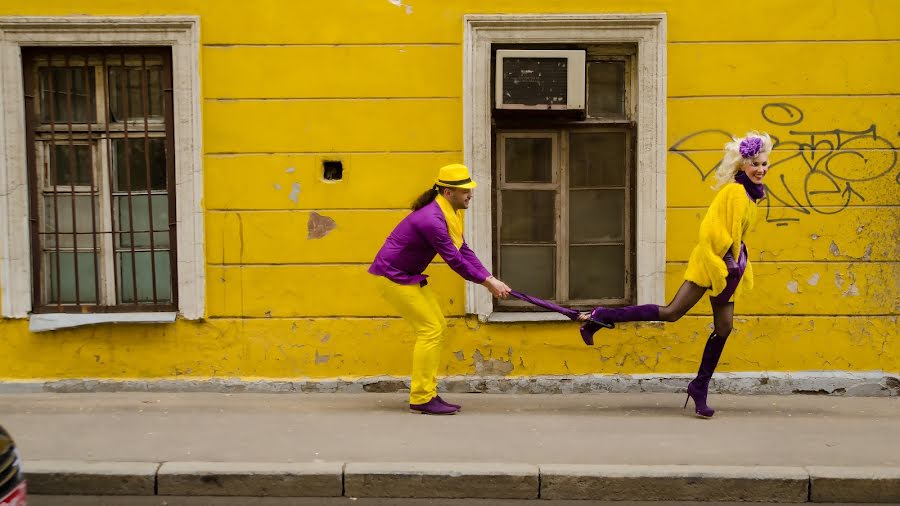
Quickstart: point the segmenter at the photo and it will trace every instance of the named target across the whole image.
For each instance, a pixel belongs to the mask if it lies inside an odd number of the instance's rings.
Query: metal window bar
[[[154,217],[152,204],[153,198],[152,192],[153,188],[151,174],[149,130],[148,117],[150,113],[149,106],[149,92],[147,80],[148,76],[146,64],[146,54],[141,53],[141,95],[142,109],[144,124],[144,149],[147,196],[149,233],[151,277],[153,304],[157,304],[157,284],[156,277]],[[136,271],[136,266],[133,265],[133,271]]]
[[[130,93],[130,73],[126,65],[126,56],[124,52],[121,55],[122,72],[126,78],[120,79],[122,92],[120,98],[122,102],[122,106],[124,133],[123,149],[124,153],[127,195],[129,232],[130,240],[132,287],[133,297],[131,303],[138,303],[137,286],[137,267],[134,234],[134,228],[131,171],[130,143],[129,142],[129,127],[128,125],[130,117],[129,111]],[[118,172],[118,165],[116,168]]]
[[[176,219],[171,54],[152,49],[129,48],[112,52],[95,49],[79,50],[65,49],[25,50],[25,98],[27,109],[28,174],[35,312],[58,311],[124,311],[137,309],[170,310],[177,307]],[[133,177],[135,159],[131,149],[143,144],[146,191],[142,193]],[[168,231],[158,227],[154,221],[154,196],[164,195],[168,203]],[[168,296],[160,297],[157,263],[158,255],[168,255]],[[120,278],[128,274],[119,263],[119,256],[131,254],[131,301],[120,293],[126,287]],[[135,198],[147,198],[147,204],[140,209],[146,212],[147,230],[136,230]],[[150,261],[150,281],[138,284],[139,254]],[[109,178],[97,178],[100,159],[94,156],[98,148],[105,147]],[[93,266],[93,292],[81,272],[87,265],[81,255],[90,252]],[[71,231],[63,230],[60,224],[68,221],[59,205],[65,194],[70,198]],[[115,106],[121,118],[113,118],[112,84],[120,84],[121,95]],[[90,231],[82,231],[85,211],[85,196],[90,200]],[[168,232],[169,248],[158,247],[157,232]],[[149,234],[149,250],[136,242],[136,235]],[[131,69],[140,72],[139,88],[132,89]],[[165,156],[160,160],[157,150],[151,158],[151,147],[161,142]],[[111,204],[102,210],[97,204],[102,198],[101,191],[108,195]],[[164,189],[154,191],[154,178],[165,177]],[[119,83],[112,83],[109,70],[118,65]],[[98,116],[98,98],[95,93],[102,93],[105,113]],[[113,238],[107,251],[99,240],[102,234]],[[128,206],[127,230],[123,229],[123,211]],[[140,109],[141,115],[130,122],[131,110]],[[127,235],[130,244],[125,248],[117,244]],[[52,217],[44,216],[49,203],[52,198]],[[161,106],[162,118],[149,119]],[[113,148],[113,142],[122,142],[121,153]],[[101,276],[101,265],[113,266],[103,270],[112,276]],[[98,222],[107,223],[111,228],[98,230]],[[42,229],[51,218],[53,231]],[[39,147],[42,151],[40,168],[36,157]],[[125,182],[124,193],[109,185],[120,186]],[[91,234],[87,243],[78,236]],[[98,78],[92,87],[92,72]],[[86,169],[90,176],[85,184]],[[79,90],[79,81],[86,92]]]
[[[76,218],[76,204],[75,183],[78,176],[78,164],[76,157],[72,128],[73,111],[72,102],[72,71],[70,67],[70,55],[66,53],[64,63],[66,83],[67,131],[69,158],[68,162],[69,176],[71,184],[70,191],[73,251],[72,255],[74,267],[75,301],[76,306],[80,306],[80,271],[78,263],[79,252],[78,247],[78,228]],[[63,285],[60,277],[57,281],[57,287]],[[62,186],[58,180],[59,176],[57,171],[57,185]],[[57,192],[56,186],[53,192]],[[57,262],[61,261],[58,256]]]
[[[62,311],[61,280],[60,254],[59,225],[58,200],[57,191],[52,191],[53,199],[54,221],[54,244],[56,252],[55,260],[56,284],[55,282],[57,310]],[[55,156],[56,148],[55,108],[54,103],[55,97],[52,61],[48,55],[49,66],[47,84],[49,92],[49,102],[48,106],[49,110],[51,135],[50,140],[50,154],[47,158],[49,162],[49,168],[50,172],[44,177],[49,177],[53,170],[52,166],[53,164],[51,156]]]

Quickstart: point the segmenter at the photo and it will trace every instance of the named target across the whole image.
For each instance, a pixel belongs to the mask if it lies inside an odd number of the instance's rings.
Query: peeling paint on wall
[[[388,0],[390,3],[398,7],[404,8],[407,15],[411,15],[413,11],[413,9],[411,5],[404,5],[402,1],[403,0]]]
[[[311,211],[308,223],[308,234],[307,239],[320,239],[326,236],[331,231],[336,228],[336,222],[330,217],[320,215],[317,213]]]
[[[830,249],[831,253],[835,256],[839,256],[841,255],[840,250],[837,244],[833,241],[831,242]]]
[[[799,283],[796,281],[792,280],[787,283],[787,289],[792,293],[799,293]]]
[[[475,369],[475,373],[479,375],[500,376],[508,375],[514,368],[513,364],[509,361],[497,359],[485,359],[480,350],[476,350],[473,355],[473,364]]]
[[[330,355],[320,355],[318,351],[319,350],[316,350],[315,355],[315,364],[318,365],[327,363],[330,359]]]
[[[853,272],[847,271],[850,279],[850,283],[847,289],[840,294],[845,297],[850,296],[859,296],[860,294],[859,290],[855,283],[855,276]],[[839,272],[835,272],[835,284],[839,289],[843,289],[844,283],[844,276]]]
[[[295,204],[297,204],[300,191],[300,183],[295,181],[292,185],[292,189],[290,194],[288,198]]]
[[[815,286],[819,283],[820,277],[819,273],[815,273],[807,280],[807,284],[811,286]]]

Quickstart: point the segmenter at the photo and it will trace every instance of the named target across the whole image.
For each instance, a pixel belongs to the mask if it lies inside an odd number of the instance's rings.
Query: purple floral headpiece
[[[763,140],[758,137],[748,137],[741,141],[739,148],[742,158],[747,159],[755,157],[762,150],[763,144]]]

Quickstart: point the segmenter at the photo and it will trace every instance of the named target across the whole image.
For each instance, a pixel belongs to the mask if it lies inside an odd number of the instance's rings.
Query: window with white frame
[[[591,301],[651,303],[663,303],[665,286],[666,146],[666,13],[611,13],[607,14],[475,14],[464,16],[464,156],[480,188],[474,194],[467,220],[467,242],[498,278],[504,272],[499,247],[518,242],[553,249],[553,286],[543,291],[568,304],[589,307]],[[508,209],[500,209],[502,169],[508,167],[498,153],[501,138],[535,134],[535,148],[525,142],[508,152],[518,158],[529,156],[546,161],[549,140],[551,185],[561,204],[555,203],[553,241],[501,240],[502,219],[510,226]],[[490,294],[476,286],[466,286],[466,311],[487,322],[546,321],[566,318],[554,313],[496,303]],[[521,88],[507,96],[507,66],[499,74],[495,64],[500,49],[506,50],[498,57],[520,57],[522,51],[543,51],[539,65],[523,66],[521,62],[510,70],[519,73]],[[610,251],[617,247],[624,250],[624,260],[578,272],[570,267],[577,248],[595,251],[588,254],[598,264],[608,261],[598,254],[603,247]],[[605,212],[599,200],[611,201],[615,192],[625,193],[620,240],[615,231],[618,218]],[[572,211],[576,192],[588,202],[588,221],[575,223]],[[546,173],[534,168],[515,168],[514,180],[523,173],[544,177],[541,181],[506,181],[518,184],[546,184]],[[609,291],[578,294],[575,285],[591,275],[590,285],[609,285]],[[589,164],[590,179],[582,183],[573,180],[572,162]],[[537,267],[507,274],[541,289],[531,278]],[[602,157],[592,152],[597,136],[606,136]],[[545,64],[555,78],[550,85],[540,85]],[[618,163],[618,168],[604,166],[601,172],[603,179],[594,179],[597,163]],[[621,162],[614,162],[611,144],[620,145]],[[615,270],[622,276],[621,282],[602,278]],[[548,110],[527,112],[535,104],[541,104]],[[585,149],[586,160],[578,161],[577,149]],[[595,137],[580,148],[572,142]],[[572,230],[572,225],[607,229]],[[559,75],[565,64],[565,82]],[[502,76],[503,89],[496,88]],[[505,278],[515,288],[523,288]],[[582,70],[577,76],[571,69]]]
[[[588,308],[600,304],[625,304],[635,302],[635,210],[634,136],[636,129],[634,96],[631,92],[635,46],[610,44],[578,47],[585,50],[585,110],[576,115],[544,110],[493,110],[494,164],[492,189],[494,225],[493,263],[500,279],[524,292],[574,307]],[[516,300],[497,300],[495,311],[530,311],[538,308]]]
[[[171,53],[168,48],[41,48],[23,48],[30,222],[32,262],[32,306],[34,312],[137,311],[170,311],[177,308],[175,161],[173,145],[173,118]]]
[[[0,311],[4,318],[29,318],[32,332],[106,322],[167,322],[178,316],[192,320],[205,318],[205,273],[201,117],[199,16],[92,16],[0,16],[0,236],[7,239],[0,242]]]

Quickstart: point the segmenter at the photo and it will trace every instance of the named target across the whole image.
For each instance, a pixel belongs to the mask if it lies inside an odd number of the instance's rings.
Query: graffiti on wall
[[[862,130],[842,128],[827,130],[810,130],[799,127],[804,119],[804,112],[795,105],[788,103],[768,103],[761,108],[761,115],[773,140],[774,148],[779,156],[773,156],[766,183],[767,197],[759,204],[766,209],[766,221],[783,227],[804,217],[813,214],[830,215],[839,213],[851,205],[858,205],[866,201],[865,188],[873,188],[869,183],[900,185],[897,147],[887,138],[881,135],[874,124]],[[714,176],[718,163],[706,168],[687,146],[700,142],[706,145],[713,143],[723,145],[733,139],[730,132],[718,129],[708,129],[695,132],[677,141],[669,148],[670,152],[682,157],[695,168],[703,181]]]

